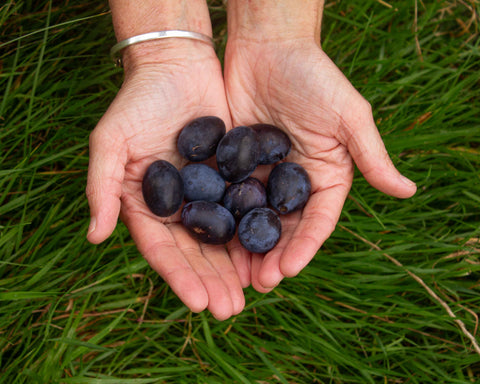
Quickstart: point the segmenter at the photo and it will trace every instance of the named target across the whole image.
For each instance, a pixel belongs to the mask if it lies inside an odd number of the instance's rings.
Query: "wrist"
[[[262,43],[289,40],[313,40],[319,44],[320,40],[321,18],[322,20],[324,0],[307,0],[303,1],[293,0],[256,0],[247,2],[243,0],[230,0],[228,3],[228,30],[229,40],[254,42],[256,41]]]
[[[213,45],[197,40],[179,37],[169,38],[147,41],[131,45],[123,49],[121,53],[122,58],[121,62],[126,74],[140,67],[150,65],[167,64],[178,67],[187,67],[196,62],[205,63],[212,60],[218,61]]]
[[[140,1],[110,0],[109,4],[112,12],[112,20],[117,41],[121,41],[136,36],[151,32],[171,30],[181,30],[195,32],[211,37],[212,31],[208,8],[205,0],[144,0]],[[146,41],[128,46],[122,50],[123,63],[126,72],[139,65],[150,63],[158,63],[180,59],[199,52],[209,53],[214,52],[211,46],[202,42],[184,38],[171,37],[163,39]]]

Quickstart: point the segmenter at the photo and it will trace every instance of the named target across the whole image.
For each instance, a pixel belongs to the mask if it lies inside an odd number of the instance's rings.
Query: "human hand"
[[[176,142],[179,131],[187,122],[199,116],[214,115],[222,118],[229,128],[230,120],[220,65],[213,49],[207,45],[192,41],[161,41],[162,60],[151,61],[148,57],[126,63],[126,75],[124,83],[113,102],[92,133],[90,139],[90,159],[87,186],[87,194],[92,218],[87,239],[93,243],[100,243],[111,234],[116,225],[119,214],[129,231],[140,252],[155,271],[159,273],[177,295],[192,311],[199,312],[206,308],[218,319],[222,320],[240,312],[244,306],[244,297],[237,273],[224,247],[201,244],[193,240],[180,223],[180,212],[168,218],[160,218],[150,212],[143,201],[141,185],[146,168],[155,160],[164,159],[180,168],[187,162],[181,159],[176,147]]]
[[[354,88],[342,73],[321,49],[318,42],[311,38],[260,40],[244,38],[232,39],[228,42],[225,59],[225,82],[230,110],[234,126],[260,122],[274,124],[287,132],[292,142],[292,149],[288,159],[303,166],[311,177],[312,195],[303,211],[282,216],[282,236],[278,245],[266,255],[252,255],[233,243],[229,252],[243,282],[250,277],[253,286],[260,292],[267,292],[277,285],[283,278],[297,275],[310,261],[335,228],[353,180],[354,162],[370,184],[379,190],[395,197],[408,198],[416,192],[416,186],[398,172],[390,159],[374,122],[370,105]]]

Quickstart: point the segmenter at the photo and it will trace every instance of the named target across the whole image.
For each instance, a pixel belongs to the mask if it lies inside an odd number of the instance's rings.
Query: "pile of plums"
[[[310,196],[311,186],[309,176],[303,167],[293,162],[279,162],[286,158],[291,148],[291,141],[283,131],[273,125],[265,124],[256,124],[249,126],[238,126],[227,132],[224,122],[216,116],[202,116],[188,123],[181,131],[177,143],[178,152],[191,163],[179,170],[165,160],[154,161],[148,168],[143,178],[142,189],[144,200],[151,211],[158,216],[167,217],[177,212],[185,200],[181,215],[182,224],[195,239],[208,244],[225,244],[233,238],[238,225],[238,236],[241,243],[247,250],[257,253],[266,253],[278,243],[281,233],[281,223],[278,214],[286,214],[303,208]],[[258,165],[276,164],[270,173],[266,187],[257,179],[250,176]],[[217,170],[202,162],[216,155]]]

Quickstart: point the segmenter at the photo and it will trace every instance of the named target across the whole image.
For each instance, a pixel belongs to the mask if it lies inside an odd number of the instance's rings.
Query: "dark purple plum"
[[[181,219],[184,226],[192,236],[199,241],[204,243],[217,245],[226,243],[232,239],[235,233],[236,225],[234,217],[227,209],[215,202],[199,201],[193,201],[185,205],[182,211]]]
[[[217,146],[219,142],[226,132],[225,124],[222,119],[215,116],[203,116],[190,121],[182,130],[179,135],[177,143],[177,147],[181,155],[188,160],[194,162],[199,162],[207,159],[211,157],[215,154]]]
[[[244,248],[254,253],[265,253],[271,250],[279,241],[281,234],[281,223],[277,214],[272,210],[268,208],[255,208],[246,214],[239,223],[238,232],[239,239]]]
[[[226,190],[223,200],[223,204],[234,216],[238,221],[249,211],[255,208],[265,207],[267,204],[266,190],[264,186],[257,178],[250,177],[239,183],[231,184]]]
[[[240,182],[250,176],[257,166],[260,155],[260,145],[255,132],[252,128],[245,126],[238,126],[226,133],[219,143],[216,152],[216,158],[219,172],[225,180],[234,183]]]
[[[261,153],[259,161],[259,164],[273,164],[285,158],[289,154],[291,147],[291,142],[287,134],[277,127],[269,124],[258,123],[251,126],[255,131],[257,133],[261,148]]]
[[[184,195],[184,186],[182,178],[178,170],[170,163],[164,160],[159,160],[152,163],[147,169],[142,181],[142,191],[145,202],[149,209],[156,215],[162,217],[167,217],[173,215],[180,207],[183,201]]]
[[[205,164],[190,164],[181,169],[180,173],[183,179],[184,185],[184,199],[188,202],[198,200],[218,202],[222,199],[226,188],[224,180],[216,170]]]
[[[308,174],[304,168],[298,164],[290,162],[283,162],[274,167],[269,176],[267,184],[267,198],[272,207],[282,214],[286,214],[303,208],[308,200],[311,192],[311,183]]]

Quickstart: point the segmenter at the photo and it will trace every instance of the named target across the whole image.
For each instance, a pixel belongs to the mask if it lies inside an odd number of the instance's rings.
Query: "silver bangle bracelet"
[[[200,41],[208,44],[215,48],[214,40],[210,37],[201,33],[189,31],[179,30],[163,30],[165,31],[152,32],[139,35],[128,38],[119,42],[113,46],[110,50],[110,56],[117,66],[122,66],[122,61],[120,57],[117,57],[117,53],[118,53],[123,49],[131,45],[147,41],[168,38],[186,38]]]

